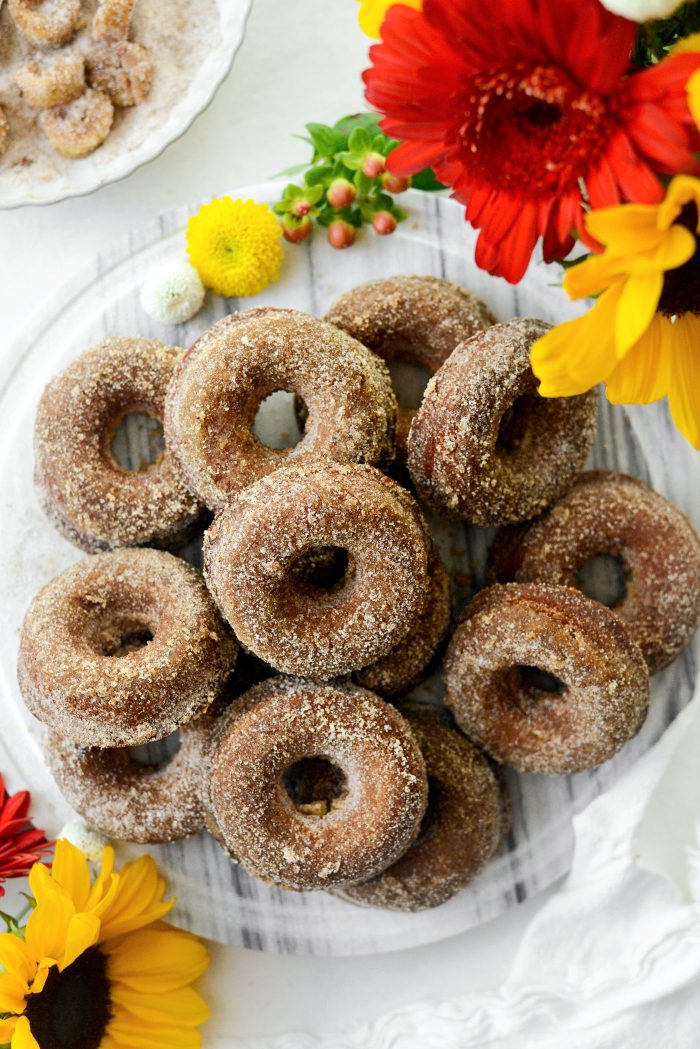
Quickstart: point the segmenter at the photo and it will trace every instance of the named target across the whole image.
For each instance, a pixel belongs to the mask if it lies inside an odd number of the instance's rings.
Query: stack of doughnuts
[[[342,295],[322,321],[299,311],[266,307],[242,311],[214,324],[188,351],[139,338],[110,338],[80,357],[46,387],[35,428],[36,489],[46,516],[65,538],[90,555],[44,585],[27,612],[20,639],[19,682],[26,705],[47,727],[46,756],[59,787],[78,812],[112,838],[165,843],[208,829],[232,860],[269,884],[298,891],[327,890],[357,905],[412,911],[439,906],[464,888],[504,843],[511,820],[501,766],[549,775],[590,769],[613,756],[642,725],[648,707],[648,677],[679,655],[700,619],[700,542],[685,517],[640,482],[617,474],[581,473],[595,434],[594,395],[557,400],[539,397],[528,350],[547,325],[531,318],[498,324],[484,303],[454,284],[431,277],[396,277],[367,284]],[[489,582],[453,629],[450,579],[436,548],[425,512],[502,528],[492,550]],[[268,448],[253,432],[259,404],[279,389],[294,393],[304,434],[293,448]],[[126,469],[113,449],[123,420],[136,411],[162,423],[163,443],[142,469]],[[581,592],[583,563],[602,554],[620,559],[627,577],[627,596],[611,609]],[[418,411],[399,408],[388,365],[397,359],[420,365],[432,375]],[[443,669],[447,705],[419,703],[409,695],[448,646]],[[202,572],[181,557],[184,543],[203,532]],[[161,760],[139,749],[158,742]]]

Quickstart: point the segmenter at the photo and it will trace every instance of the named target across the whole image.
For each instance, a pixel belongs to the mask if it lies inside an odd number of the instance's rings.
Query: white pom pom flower
[[[101,832],[78,819],[67,822],[57,837],[68,841],[82,851],[88,860],[92,862],[99,862],[102,856],[103,849],[110,844],[110,839]]]
[[[189,262],[183,259],[173,259],[152,268],[141,290],[141,307],[148,315],[162,323],[177,324],[184,323],[196,315],[202,307],[205,296],[205,288],[197,272]]]
[[[613,13],[640,23],[652,19],[670,17],[685,0],[601,0],[602,5]]]

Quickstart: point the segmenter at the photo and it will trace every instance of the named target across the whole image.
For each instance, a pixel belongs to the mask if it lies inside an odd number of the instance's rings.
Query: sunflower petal
[[[125,866],[121,871],[118,890],[114,899],[102,916],[102,939],[105,940],[122,935],[157,921],[167,914],[174,904],[174,899],[163,903],[162,898],[166,888],[165,881],[158,874],[156,864],[150,856],[143,856],[138,860]]]
[[[56,842],[55,853],[52,868],[52,876],[54,880],[68,895],[75,905],[76,910],[81,911],[85,909],[90,892],[90,873],[87,859],[79,849],[66,839],[60,839]]]
[[[72,916],[68,926],[64,951],[60,964],[60,970],[64,969],[71,965],[81,954],[97,943],[100,932],[100,921],[96,916],[86,913],[80,913]]]
[[[672,337],[672,368],[669,381],[669,404],[674,423],[683,435],[693,447],[700,449],[700,317],[688,313],[677,319],[673,326]]]
[[[33,977],[36,969],[36,960],[23,940],[12,934],[7,933],[0,935],[0,965],[7,972],[15,974],[28,984]]]
[[[663,286],[663,274],[659,271],[627,278],[621,292],[615,315],[615,341],[617,357],[621,359],[640,339],[649,326],[656,311]]]
[[[111,941],[104,947],[109,959],[108,968],[110,979],[136,990],[144,989],[153,994],[161,994],[194,982],[205,972],[209,964],[208,951],[202,942],[190,934],[174,930],[148,928],[133,933],[117,941]]]
[[[688,81],[687,87],[688,105],[693,118],[700,129],[700,70],[692,74]]]
[[[678,216],[686,204],[693,202],[698,206],[698,218],[697,231],[700,232],[700,179],[685,175],[680,175],[673,178],[668,187],[665,200],[658,206],[658,223],[659,229],[668,229]]]
[[[616,253],[626,254],[649,249],[658,242],[660,233],[657,223],[658,205],[636,204],[624,204],[595,210],[588,213],[585,219],[586,230],[598,241]]]
[[[209,1007],[199,993],[191,987],[183,987],[170,992],[156,995],[140,993],[119,985],[113,985],[111,989],[111,999],[114,1004],[122,1007],[135,1017],[146,1023],[176,1027],[196,1027],[207,1021],[211,1015]]]
[[[0,1044],[4,1045],[10,1043],[17,1021],[17,1017],[11,1017],[6,1019],[0,1019]]]
[[[578,299],[599,294],[620,278],[620,275],[627,272],[627,267],[618,259],[611,259],[607,254],[601,255],[592,255],[580,263],[567,269],[563,282],[563,287],[571,299]]]
[[[64,952],[69,923],[75,912],[75,906],[69,898],[55,891],[40,902],[31,914],[26,927],[26,944],[36,959],[59,959]]]
[[[11,1045],[11,1049],[41,1049],[41,1048],[31,1032],[29,1021],[23,1016],[18,1019],[12,1039]]]
[[[671,333],[672,324],[667,318],[657,313],[641,339],[629,351],[606,380],[606,396],[612,404],[648,404],[667,395],[669,380]]]
[[[37,863],[33,865],[28,877],[31,892],[38,904],[47,895],[57,892],[57,887],[52,878],[49,869],[43,863]]]
[[[20,1014],[24,1012],[28,990],[26,983],[19,977],[13,973],[0,973],[0,1013]]]
[[[532,369],[540,382],[539,392],[546,397],[570,396],[584,392],[604,380],[616,365],[614,335],[615,314],[624,283],[622,279],[602,295],[588,312],[581,318],[556,326],[534,343],[531,352]]]
[[[106,1037],[111,1039],[116,1049],[200,1049],[202,1042],[202,1035],[194,1028],[175,1028],[159,1024],[157,1029],[146,1026],[137,1019],[120,1013],[109,1025]]]

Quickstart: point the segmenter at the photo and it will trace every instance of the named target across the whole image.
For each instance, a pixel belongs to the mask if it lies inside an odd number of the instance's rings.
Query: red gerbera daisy
[[[410,175],[430,165],[466,207],[466,218],[480,231],[475,258],[481,267],[515,283],[522,278],[539,236],[547,262],[567,255],[574,243],[572,231],[582,232],[585,206],[597,208],[629,200],[653,203],[663,198],[663,188],[655,173],[694,172],[697,131],[688,108],[685,84],[700,64],[698,53],[672,55],[650,69],[632,72],[629,65],[637,24],[607,12],[597,0],[425,0],[422,12],[398,3],[390,7],[382,27],[382,42],[370,48],[372,67],[364,73],[367,101],[384,114],[383,131],[404,142],[390,155],[388,168],[397,175]]]
[[[6,791],[2,775],[0,773],[0,896],[5,895],[2,883],[5,879],[27,875],[35,862],[51,851],[51,845],[46,839],[43,831],[34,828],[27,818],[31,799],[29,791],[22,791],[10,796]]]

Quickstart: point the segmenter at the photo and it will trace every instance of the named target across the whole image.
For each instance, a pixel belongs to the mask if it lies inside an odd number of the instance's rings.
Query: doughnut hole
[[[527,707],[530,703],[562,696],[567,690],[567,685],[553,674],[539,667],[531,665],[516,665],[501,672],[501,685],[507,695],[511,697],[513,702],[520,707]]]
[[[304,424],[308,414],[308,408],[305,401],[296,393],[284,390],[277,390],[272,392],[259,402],[252,427],[253,433],[264,446],[273,449],[280,450],[294,448],[304,436]]]
[[[341,768],[325,757],[316,756],[303,758],[295,762],[286,769],[282,776],[282,785],[294,808],[302,815],[322,817],[340,807],[348,792],[347,777]]]
[[[98,630],[96,640],[97,651],[106,657],[119,658],[130,655],[144,648],[152,641],[154,636],[149,626],[136,618],[124,617],[118,617],[101,625]]]
[[[289,571],[293,585],[312,596],[332,595],[349,584],[354,573],[354,565],[347,550],[337,546],[320,546],[309,549],[294,560],[291,565]]]
[[[587,596],[613,609],[621,606],[627,597],[631,574],[623,559],[617,555],[605,553],[592,556],[586,560],[577,572],[575,585]]]
[[[156,468],[162,459],[165,449],[162,421],[147,411],[139,407],[122,413],[108,426],[105,434],[104,449],[105,456],[112,467],[125,473],[146,473]]]
[[[181,739],[179,729],[160,740],[139,746],[127,747],[128,757],[133,763],[153,770],[163,768],[171,762],[181,748]]]
[[[400,408],[413,413],[420,407],[426,387],[431,377],[430,372],[422,366],[407,359],[393,359],[389,361],[388,366],[393,388]]]
[[[495,450],[504,457],[516,457],[525,452],[536,438],[540,419],[547,401],[534,391],[530,391],[517,398],[503,413],[500,420]]]

